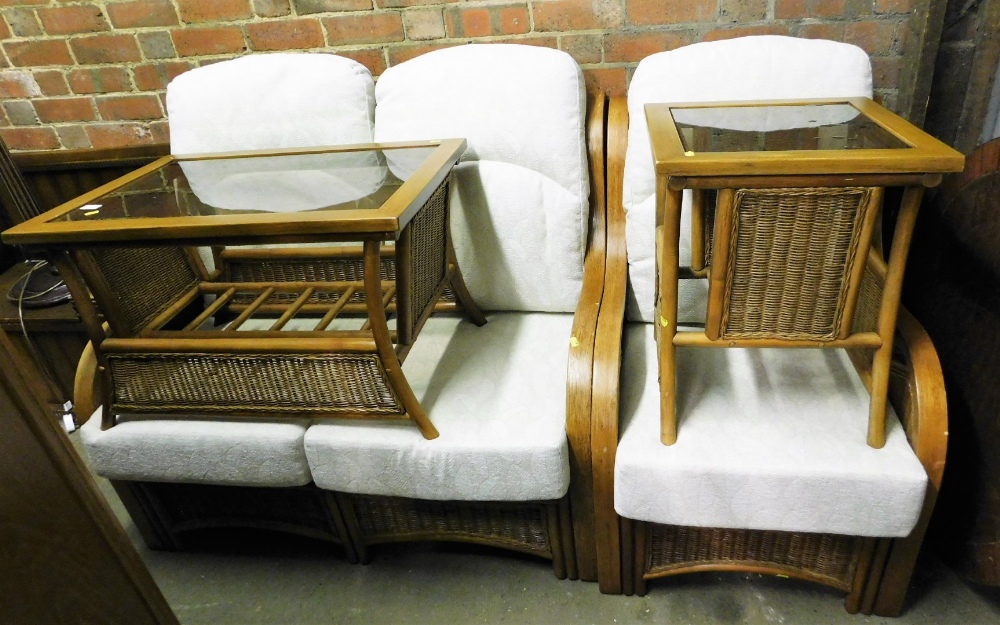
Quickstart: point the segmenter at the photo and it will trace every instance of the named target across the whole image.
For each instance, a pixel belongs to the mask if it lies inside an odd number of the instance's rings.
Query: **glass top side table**
[[[478,325],[486,321],[466,288],[451,244],[447,198],[450,171],[465,149],[464,139],[431,142],[350,146],[186,156],[168,156],[3,233],[6,242],[46,249],[56,257],[89,329],[102,377],[103,427],[112,427],[120,414],[220,415],[249,418],[277,416],[413,420],[426,439],[438,436],[402,374],[401,364],[431,312],[460,308]],[[209,272],[195,246],[212,246],[216,268]],[[441,301],[447,290],[455,302]],[[273,246],[321,243],[326,246]],[[102,328],[98,308],[109,329]]]
[[[656,319],[661,391],[661,441],[668,446],[676,441],[675,347],[848,347],[872,396],[867,440],[870,447],[884,446],[886,399],[894,329],[909,242],[924,189],[939,184],[944,173],[962,170],[964,156],[867,98],[645,105],[656,176],[657,233]],[[684,277],[709,279],[705,331],[677,331],[677,280]],[[888,260],[883,257],[879,234],[883,189],[891,185],[905,188]],[[682,189],[693,190],[692,264],[682,272],[678,264]]]

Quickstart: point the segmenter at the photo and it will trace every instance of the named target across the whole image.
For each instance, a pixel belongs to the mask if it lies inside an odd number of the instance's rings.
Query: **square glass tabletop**
[[[465,148],[464,139],[433,142],[334,147],[166,157],[3,233],[4,241],[23,244],[61,243],[70,245],[128,240],[159,242],[190,238],[205,242],[232,237],[330,235],[365,232],[377,236],[398,234],[421,205],[442,182]]]
[[[962,155],[868,98],[844,98],[832,100],[804,100],[646,104],[645,109],[655,166],[658,173],[679,176],[813,175],[845,174],[934,173],[953,171],[962,166]]]

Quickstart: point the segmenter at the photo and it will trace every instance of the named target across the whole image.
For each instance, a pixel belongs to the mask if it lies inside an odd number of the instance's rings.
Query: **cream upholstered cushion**
[[[348,58],[316,53],[306,54],[277,53],[273,54],[254,54],[190,70],[171,81],[167,87],[166,106],[170,126],[171,152],[176,154],[366,143],[371,143],[374,109],[374,83],[370,73],[364,66]]]
[[[451,192],[452,232],[458,260],[471,293],[485,310],[574,311],[579,296],[587,238],[589,179],[585,140],[586,101],[582,73],[575,61],[563,52],[540,47],[500,44],[460,46],[432,52],[385,70],[376,86],[375,139],[380,142],[465,137],[469,146],[455,170]]]
[[[140,481],[179,482],[250,486],[301,486],[309,483],[311,479],[303,447],[304,424],[298,422],[204,421],[194,420],[144,419],[126,420],[107,430],[101,430],[101,409],[81,427],[81,438],[94,471],[105,478]]]
[[[653,317],[654,271],[655,178],[644,108],[646,103],[661,103],[872,96],[872,82],[870,62],[866,53],[856,46],[837,42],[776,36],[753,36],[722,41],[700,43],[648,56],[640,62],[630,84],[628,94],[629,127],[623,187],[623,205],[626,212],[626,236],[631,288],[628,313],[630,318],[651,321]],[[678,319],[682,322],[703,320],[708,286],[702,281],[685,280],[680,283]],[[690,264],[690,192],[686,192],[682,209],[680,259],[682,265]]]
[[[916,523],[924,501],[927,476],[907,441],[902,427],[891,408],[886,418],[887,440],[884,449],[871,449],[866,442],[869,396],[843,350],[682,348],[677,350],[678,438],[672,447],[660,444],[656,346],[650,324],[628,324],[622,367],[621,436],[615,465],[615,508],[622,517],[672,525],[809,532],[892,537],[907,535]]]
[[[517,501],[557,499],[566,493],[569,483],[568,449],[566,438],[566,376],[572,315],[501,313],[488,315],[489,322],[481,328],[455,318],[431,318],[426,324],[402,367],[416,396],[441,436],[426,441],[412,423],[343,421],[312,425],[305,434],[305,448],[313,478],[320,488],[359,494],[399,496],[434,500]]]

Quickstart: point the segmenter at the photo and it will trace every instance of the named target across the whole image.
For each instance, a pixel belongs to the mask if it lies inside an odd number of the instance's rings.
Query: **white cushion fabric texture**
[[[215,421],[190,419],[142,418],[127,419],[106,430],[101,430],[101,409],[81,427],[81,437],[92,467],[97,474],[110,479],[248,486],[285,487],[306,485],[311,481],[303,445],[305,425],[299,422]]]
[[[837,42],[777,36],[753,36],[722,41],[700,43],[648,56],[640,62],[630,84],[628,94],[629,127],[623,187],[623,203],[626,214],[626,236],[631,286],[628,314],[630,318],[653,321],[654,267],[655,177],[644,107],[648,103],[667,103],[872,96],[872,78],[869,57],[857,46]],[[685,279],[681,284],[678,320],[682,322],[702,321],[707,300],[707,287]],[[680,263],[686,266],[690,261],[690,192],[685,192],[680,239]]]
[[[582,73],[576,62],[564,52],[544,48],[506,44],[470,45],[430,52],[384,71],[376,86],[375,141],[383,142],[466,137],[469,146],[455,170],[451,189],[452,233],[458,259],[471,294],[485,310],[572,312],[575,308],[581,287],[587,236],[589,177],[585,138],[586,100]]]
[[[812,532],[889,537],[907,536],[914,526],[923,506],[927,477],[891,407],[886,416],[886,446],[875,450],[866,444],[869,396],[843,350],[782,349],[681,349],[677,350],[678,438],[673,446],[660,443],[659,397],[656,345],[651,324],[627,324],[622,368],[621,435],[615,465],[615,507],[620,516],[643,521],[686,526]]]
[[[374,82],[368,69],[354,60],[329,54],[314,53],[308,54],[277,53],[273,54],[253,54],[187,71],[171,81],[167,88],[166,104],[171,136],[171,153],[178,154],[366,143],[372,142],[374,108]]]
[[[344,420],[313,425],[307,430],[304,443],[313,479],[320,488],[359,494],[398,496],[432,500],[503,501],[553,500],[564,496],[569,486],[568,448],[566,438],[566,376],[572,318],[569,314],[519,313],[493,313],[483,328],[457,318],[437,317],[428,320],[402,367],[416,396],[441,435],[426,441],[411,422],[369,422]]]

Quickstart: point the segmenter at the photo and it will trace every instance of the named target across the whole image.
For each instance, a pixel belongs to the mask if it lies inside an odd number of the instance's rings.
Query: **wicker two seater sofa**
[[[441,436],[427,441],[411,424],[297,419],[277,414],[271,422],[121,415],[115,426],[102,430],[97,417],[83,425],[83,441],[95,472],[110,479],[147,543],[153,548],[181,549],[199,528],[245,526],[292,532],[341,544],[350,561],[367,560],[370,544],[412,540],[449,540],[482,543],[551,559],[556,576],[596,580],[590,469],[590,404],[596,322],[604,277],[604,98],[587,99],[580,67],[566,53],[528,46],[472,45],[430,53],[387,70],[375,86],[362,66],[332,55],[255,55],[187,72],[167,91],[171,124],[184,125],[186,101],[205,114],[216,110],[223,119],[195,124],[172,135],[188,143],[172,151],[219,151],[219,147],[194,145],[218,126],[243,126],[223,133],[222,149],[281,147],[289,134],[301,141],[325,143],[387,142],[464,137],[469,147],[452,174],[449,192],[454,246],[470,292],[488,316],[483,328],[448,313],[431,317],[407,356],[403,372]],[[291,90],[298,74],[305,84],[316,71],[342,72],[323,94],[311,93],[307,101],[277,97],[276,107],[305,106],[305,112],[283,111],[282,124],[297,117],[308,122],[330,97],[353,98],[349,128],[316,126],[317,137],[279,128],[253,145],[224,143],[252,134],[272,77]],[[80,415],[97,408],[95,361],[85,356],[78,372],[76,403]],[[246,97],[246,84],[256,85],[259,97],[241,106],[227,99]],[[301,58],[326,65],[295,74]],[[199,87],[186,92],[182,79]]]

